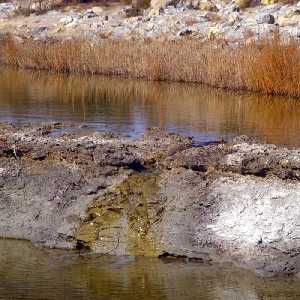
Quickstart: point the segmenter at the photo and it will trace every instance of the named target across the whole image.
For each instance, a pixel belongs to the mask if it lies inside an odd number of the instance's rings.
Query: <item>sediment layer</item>
[[[190,139],[151,128],[137,140],[106,133],[92,132],[88,129],[58,124],[19,126],[0,124],[0,237],[26,239],[40,245],[61,248],[86,248],[97,253],[119,255],[137,255],[183,257],[205,261],[224,259],[235,261],[255,269],[263,275],[286,274],[297,274],[300,269],[300,151],[255,143],[246,138],[240,137],[228,144],[219,143],[197,148]]]

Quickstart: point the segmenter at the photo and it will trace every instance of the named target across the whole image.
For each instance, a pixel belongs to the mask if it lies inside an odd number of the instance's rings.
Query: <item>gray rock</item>
[[[142,15],[142,10],[140,8],[134,7],[129,7],[127,8],[126,8],[123,10],[126,17],[131,18],[129,17],[134,17]]]
[[[185,28],[181,30],[177,33],[177,36],[184,37],[182,36],[187,36],[193,33],[193,30],[189,28]]]
[[[271,14],[259,14],[256,18],[257,25],[258,24],[273,24],[275,23],[275,19],[273,15]]]
[[[84,14],[84,17],[88,18],[92,18],[97,17],[97,14],[92,10],[88,10],[90,11],[86,11]]]
[[[49,28],[45,26],[40,26],[42,27],[39,27],[33,30],[31,33],[33,36],[39,35],[46,32],[46,30],[47,32]]]
[[[5,19],[10,17],[14,15],[14,14],[17,10],[17,6],[13,3],[0,3],[0,20],[1,18]]]

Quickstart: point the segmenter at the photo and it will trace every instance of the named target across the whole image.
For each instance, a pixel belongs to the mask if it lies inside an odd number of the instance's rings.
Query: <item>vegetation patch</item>
[[[300,54],[298,42],[293,40],[283,40],[276,36],[247,44],[243,43],[236,45],[228,45],[225,41],[213,40],[206,42],[187,38],[174,41],[164,41],[152,40],[136,41],[132,40],[124,41],[103,40],[98,42],[92,42],[76,40],[60,41],[34,41],[30,39],[18,40],[6,35],[1,41],[1,60],[2,64],[18,67],[57,72],[110,75],[134,78],[142,78],[148,80],[159,80],[202,83],[217,87],[235,90],[246,90],[275,95],[286,95],[296,97],[300,97]]]

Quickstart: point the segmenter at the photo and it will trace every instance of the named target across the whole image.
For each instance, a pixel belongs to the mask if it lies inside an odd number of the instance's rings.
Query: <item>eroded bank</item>
[[[28,239],[39,245],[61,248],[86,248],[98,253],[121,255],[170,256],[190,258],[201,261],[220,260],[232,260],[255,269],[263,275],[286,274],[298,274],[300,267],[299,249],[300,245],[300,151],[260,144],[243,137],[237,138],[228,144],[219,143],[197,148],[191,139],[155,129],[150,130],[137,140],[106,133],[92,132],[86,128],[55,124],[18,126],[1,124],[0,157],[0,236],[10,238]]]

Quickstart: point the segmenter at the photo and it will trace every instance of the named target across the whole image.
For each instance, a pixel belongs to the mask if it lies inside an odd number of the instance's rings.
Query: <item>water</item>
[[[167,260],[161,260],[156,258],[95,256],[90,255],[80,256],[74,252],[36,248],[28,242],[11,240],[0,240],[0,299],[20,299],[24,300],[47,299],[59,300],[64,299],[105,300],[140,300],[161,299],[180,300],[184,299],[215,300],[267,300],[300,299],[300,279],[291,278],[279,279],[265,279],[259,278],[249,271],[226,265],[208,265],[192,262],[188,262],[171,259]]]
[[[250,94],[236,94],[191,84],[166,83],[96,77],[71,76],[10,70],[1,70],[0,75],[0,121],[19,123],[54,121],[61,121],[71,123],[82,123],[99,130],[107,130],[136,137],[150,127],[161,127],[170,131],[194,137],[197,142],[209,142],[222,139],[229,140],[234,136],[244,134],[255,137],[261,141],[290,146],[300,146],[300,101],[296,99],[269,97]]]
[[[135,137],[142,133],[146,128],[154,126],[164,128],[170,131],[194,137],[197,142],[209,142],[224,139],[228,140],[234,136],[244,134],[255,137],[262,141],[295,147],[300,145],[300,100],[270,97],[247,94],[235,94],[190,84],[160,83],[93,77],[67,76],[11,70],[0,70],[0,122],[26,123],[31,122],[60,121],[70,123],[83,123],[98,130],[107,130]],[[136,257],[116,257],[87,255],[81,256],[74,252],[36,248],[24,241],[0,240],[0,300],[19,299],[46,299],[123,300],[160,299],[239,300],[300,299],[300,278],[268,279],[258,278],[251,272],[228,265],[208,265],[183,261]]]

